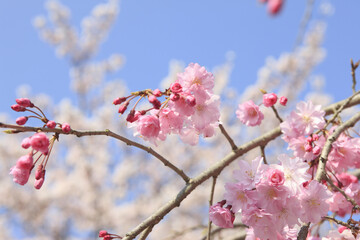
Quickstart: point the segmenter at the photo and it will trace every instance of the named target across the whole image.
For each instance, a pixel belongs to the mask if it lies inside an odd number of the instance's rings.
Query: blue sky
[[[230,85],[240,91],[257,79],[257,70],[264,65],[266,56],[278,57],[282,52],[291,51],[296,38],[297,31],[306,5],[306,1],[287,0],[280,16],[272,17],[267,14],[266,7],[253,0],[242,1],[236,0],[221,1],[209,0],[152,0],[122,0],[120,4],[120,13],[107,39],[101,47],[96,59],[104,59],[113,53],[119,53],[126,56],[126,63],[120,71],[111,75],[110,78],[120,78],[126,81],[129,88],[133,91],[145,88],[155,88],[168,72],[168,64],[171,59],[183,60],[185,63],[196,62],[211,68],[224,62],[226,52],[233,51],[237,54]],[[57,58],[53,48],[41,40],[30,22],[37,15],[46,13],[44,6],[45,1],[14,1],[3,1],[0,10],[0,28],[2,32],[0,36],[0,72],[1,80],[0,97],[0,112],[11,112],[9,106],[13,104],[17,87],[22,84],[31,84],[34,93],[45,93],[53,97],[56,103],[64,97],[74,98],[74,94],[70,91],[69,64],[65,59]],[[328,25],[324,43],[327,53],[326,59],[315,69],[316,73],[324,75],[327,81],[326,90],[335,96],[336,101],[351,95],[350,58],[360,59],[360,30],[358,29],[360,1],[351,0],[338,2],[328,0],[335,6],[335,13],[326,19]],[[72,10],[72,23],[79,29],[81,19],[86,16],[97,3],[102,2],[93,0],[81,1],[61,0]],[[316,6],[313,18],[318,18],[319,14]]]

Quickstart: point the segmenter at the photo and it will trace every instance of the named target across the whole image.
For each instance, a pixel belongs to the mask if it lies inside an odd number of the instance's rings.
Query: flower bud
[[[180,95],[176,93],[172,93],[170,96],[170,100],[176,102],[174,101],[178,101],[180,99]]]
[[[41,179],[35,180],[34,185],[34,186],[36,189],[40,189],[42,186],[44,182],[44,178],[39,178]]]
[[[121,105],[120,106],[118,112],[118,113],[123,114],[127,109],[128,104],[129,106],[129,102],[125,102]]]
[[[17,112],[23,112],[27,109],[24,107],[19,105],[19,104],[15,104],[11,106],[12,110],[16,111]]]
[[[315,155],[319,155],[321,151],[321,148],[319,146],[315,146],[312,150],[313,154]]]
[[[154,95],[150,95],[148,98],[149,102],[152,104],[155,109],[160,109],[161,105],[161,103]]]
[[[154,89],[156,90],[152,90],[154,91],[152,92],[154,96],[159,97],[162,95],[161,91],[158,89]]]
[[[56,122],[52,121],[48,121],[46,124],[47,127],[51,129],[54,129],[56,126]]]
[[[286,97],[282,96],[279,101],[281,105],[286,106],[288,99]]]
[[[31,145],[30,142],[31,138],[30,137],[26,137],[28,138],[23,139],[21,145],[24,149],[28,149]]]
[[[182,87],[180,83],[174,82],[176,83],[172,83],[170,86],[170,90],[174,93],[181,93],[182,91]]]
[[[188,95],[187,97],[186,95],[185,101],[188,105],[192,107],[196,105],[196,100],[194,96],[192,95]]]
[[[118,105],[124,102],[125,100],[126,102],[126,98],[124,97],[119,98],[121,97],[117,98],[113,101],[114,106],[115,105]]]
[[[27,122],[28,118],[29,117],[23,116],[21,117],[20,117],[16,119],[16,123],[19,125],[23,125]]]
[[[18,98],[20,99],[16,99],[17,104],[18,104],[23,107],[34,107],[34,104],[27,98]]]
[[[265,107],[270,107],[274,105],[277,101],[277,95],[274,93],[268,93],[263,95],[263,103]]]
[[[66,133],[70,133],[71,129],[70,125],[67,123],[63,123],[61,127],[63,132]]]
[[[311,145],[309,144],[308,143],[305,147],[305,151],[307,152],[311,152],[313,149]]]

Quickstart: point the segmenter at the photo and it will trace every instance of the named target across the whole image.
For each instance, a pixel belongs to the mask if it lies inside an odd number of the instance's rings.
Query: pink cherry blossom
[[[176,82],[174,84],[173,82],[170,86],[170,90],[174,93],[178,93],[182,92],[182,87],[180,83]]]
[[[324,117],[325,113],[322,109],[321,111],[321,106],[319,105],[315,105],[310,101],[308,102],[301,102],[296,105],[297,110],[294,115],[290,115],[293,119],[292,123],[294,127],[298,130],[296,131],[302,132],[306,135],[310,135],[316,129],[321,129],[324,127],[325,123]]]
[[[262,120],[264,119],[264,115],[263,114],[260,110],[258,106],[251,100],[248,101],[242,104],[239,104],[236,113],[238,119],[244,124],[248,126],[255,126],[260,125]]]
[[[218,203],[210,207],[209,214],[209,219],[216,225],[223,228],[233,228],[233,223],[235,218],[234,213],[233,213],[227,208],[222,207],[220,203]]]
[[[226,193],[225,191],[224,197],[227,203],[232,205],[232,208],[235,213],[242,209],[246,208],[254,203],[254,200],[250,198],[248,194],[249,190],[247,190],[244,184],[240,183],[227,183],[226,182],[225,187]]]
[[[220,100],[219,96],[215,95],[212,95],[211,98],[204,102],[197,102],[194,108],[194,112],[192,116],[191,115],[191,120],[196,130],[200,131],[210,124],[214,123],[219,121],[220,115],[220,110],[219,108],[220,104]]]
[[[160,132],[160,122],[158,117],[151,115],[141,115],[143,116],[139,116],[139,120],[137,122],[137,130],[140,135],[144,137],[145,140],[149,140],[151,142],[155,144],[156,142],[156,140]]]
[[[31,137],[30,143],[32,148],[35,150],[39,151],[45,154],[48,152],[49,143],[49,139],[48,138],[44,133],[40,132],[41,133],[37,133]]]
[[[234,178],[241,183],[245,185],[247,189],[251,189],[255,188],[255,185],[259,183],[261,178],[261,176],[263,169],[262,163],[263,159],[262,157],[256,157],[251,163],[251,165],[247,162],[243,160],[238,161],[239,169],[234,171],[233,174]]]
[[[306,186],[308,187],[303,188],[299,195],[298,195],[302,209],[302,214],[300,218],[302,221],[316,223],[321,220],[321,217],[326,216],[329,209],[329,205],[326,200],[330,200],[331,194],[324,185],[314,180],[313,180]]]
[[[270,107],[274,105],[277,101],[277,97],[278,98],[276,94],[274,93],[268,93],[263,95],[263,103],[265,107]]]
[[[179,73],[177,76],[177,82],[181,84],[184,92],[188,91],[191,92],[191,91],[199,89],[203,89],[211,93],[212,93],[214,85],[214,77],[212,73],[206,71],[205,67],[200,66],[198,63],[190,63],[183,73]]]

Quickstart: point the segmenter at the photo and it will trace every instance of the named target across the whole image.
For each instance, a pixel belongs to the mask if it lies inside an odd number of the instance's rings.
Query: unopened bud
[[[23,116],[21,117],[20,117],[16,119],[16,123],[19,125],[23,125],[27,122],[28,118],[29,117]]]
[[[23,112],[27,109],[24,107],[19,105],[19,104],[15,104],[11,106],[12,110],[16,111],[17,112]]]
[[[178,101],[180,99],[180,95],[176,93],[172,93],[170,96],[170,100],[176,102],[174,101]]]
[[[188,95],[185,100],[185,101],[188,105],[192,107],[196,105],[196,100],[194,96],[192,95]]]
[[[162,95],[161,91],[158,89],[154,89],[156,90],[152,90],[154,91],[152,92],[154,96],[159,97]]]
[[[310,144],[307,144],[305,147],[305,151],[307,152],[311,152],[313,148],[312,147]]]
[[[286,106],[288,99],[286,97],[282,96],[282,98],[281,96],[279,101],[281,105]]]
[[[51,129],[54,129],[56,126],[56,122],[52,121],[48,121],[46,124],[47,127]]]
[[[18,104],[23,107],[34,107],[34,104],[27,98],[18,98],[20,99],[16,99],[17,104]]]
[[[172,83],[170,86],[170,90],[174,93],[181,93],[182,91],[182,87],[180,83],[174,82],[176,83]]]
[[[126,98],[124,97],[119,98],[121,97],[117,98],[113,101],[113,102],[114,105],[118,105],[126,101]]]

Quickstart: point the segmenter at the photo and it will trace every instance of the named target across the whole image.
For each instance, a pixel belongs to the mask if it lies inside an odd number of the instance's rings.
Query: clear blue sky
[[[231,50],[236,53],[235,67],[229,84],[240,91],[257,79],[257,70],[264,64],[266,56],[272,55],[277,57],[283,52],[292,50],[299,24],[305,8],[306,1],[287,0],[281,15],[274,18],[268,15],[265,8],[255,0],[230,0],[224,1],[216,0],[122,0],[120,4],[120,14],[107,39],[101,47],[96,59],[105,59],[112,53],[119,53],[126,56],[126,64],[120,71],[112,75],[111,79],[117,77],[125,80],[131,90],[157,87],[162,78],[166,76],[168,71],[168,64],[171,59],[179,59],[186,63],[197,62],[210,68],[224,62],[226,52]],[[2,2],[0,9],[0,74],[1,81],[0,94],[0,112],[10,112],[9,106],[13,104],[17,86],[24,84],[31,85],[34,93],[45,93],[52,96],[57,103],[62,97],[73,97],[70,87],[68,62],[55,56],[54,48],[39,39],[38,34],[31,24],[32,19],[37,15],[46,13],[44,6],[45,1],[27,1],[13,0]],[[335,95],[335,100],[339,100],[351,94],[350,58],[360,59],[360,31],[358,25],[359,21],[360,1],[348,0],[346,1],[331,1],[335,8],[335,14],[327,19],[328,25],[324,45],[327,51],[327,56],[324,62],[316,69],[316,73],[323,74],[327,81],[327,91]],[[81,19],[89,13],[95,4],[105,1],[88,0],[84,1],[61,0],[72,10],[72,22],[79,28]],[[316,10],[313,17],[320,16]]]

